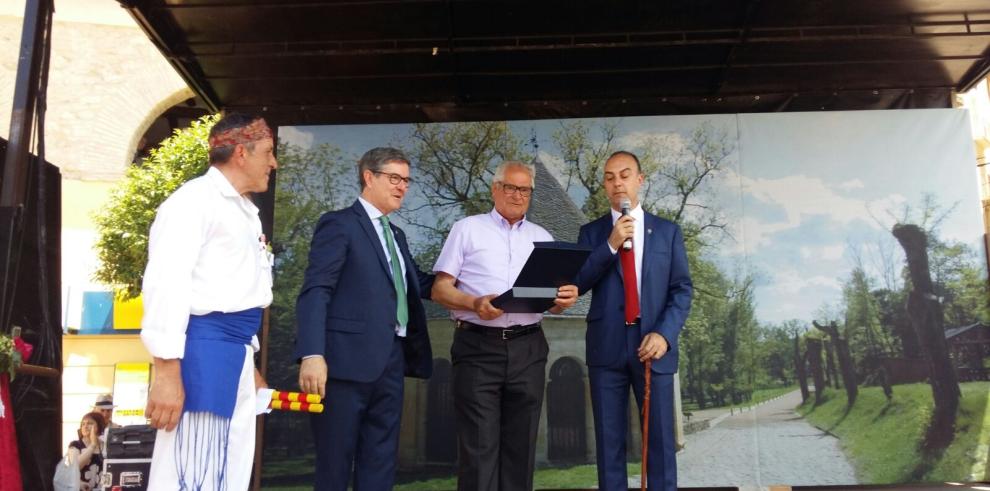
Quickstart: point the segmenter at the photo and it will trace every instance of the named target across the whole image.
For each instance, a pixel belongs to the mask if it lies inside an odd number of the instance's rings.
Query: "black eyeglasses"
[[[413,182],[411,178],[401,176],[401,175],[393,173],[388,173],[377,171],[371,171],[377,175],[383,175],[387,177],[389,182],[393,185],[397,185],[401,182],[405,184],[406,186],[410,186]]]
[[[502,189],[504,194],[510,195],[518,192],[520,196],[525,197],[529,197],[533,191],[532,187],[517,186],[510,184],[503,183],[499,183]]]

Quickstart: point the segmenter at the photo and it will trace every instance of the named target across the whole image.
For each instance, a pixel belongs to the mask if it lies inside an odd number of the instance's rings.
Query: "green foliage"
[[[99,266],[95,274],[95,280],[113,286],[117,294],[126,299],[139,296],[144,272],[147,261],[148,235],[158,207],[169,196],[186,181],[203,174],[208,166],[207,136],[219,117],[214,115],[201,118],[193,122],[189,128],[178,130],[151,152],[150,156],[142,163],[128,168],[124,178],[113,191],[107,205],[94,216],[98,237],[95,247],[99,261]]]
[[[892,334],[892,354],[909,358],[918,358],[922,356],[919,341],[910,322],[909,316],[905,308],[908,292],[902,288],[894,290],[883,288],[871,291],[878,309],[879,322],[883,330]]]
[[[843,304],[837,308],[823,307],[816,317],[841,324],[840,333],[847,338],[859,381],[869,384],[882,381],[881,358],[888,356],[915,358],[926,356],[906,310],[907,297],[912,287],[905,262],[901,251],[887,250],[882,240],[875,249],[878,256],[873,259],[873,274],[868,273],[857,247],[853,247],[853,270],[843,282]],[[939,236],[939,225],[950,216],[956,206],[945,208],[930,194],[924,194],[915,207],[906,205],[899,216],[890,215],[902,224],[913,224],[924,230],[927,240],[927,251],[933,290],[941,305],[945,329],[969,325],[979,322],[990,323],[990,289],[983,257],[970,246],[962,243],[942,240]]]
[[[946,328],[965,326],[978,322],[990,324],[990,285],[987,281],[987,275],[981,255],[968,245],[956,242],[944,242],[930,238],[933,243],[929,248],[931,272],[936,294],[941,297]]]
[[[878,375],[877,371],[880,367],[880,358],[894,353],[893,333],[889,326],[881,326],[880,305],[873,289],[873,281],[861,267],[855,267],[843,287],[843,297],[846,307],[844,332],[840,329],[844,338],[848,340],[854,363],[859,372],[858,377],[859,381],[875,379]]]
[[[685,399],[691,399],[702,409],[719,402],[711,400],[720,392],[720,382],[723,377],[718,368],[725,366],[723,361],[725,354],[718,346],[721,334],[724,329],[727,309],[727,298],[732,286],[730,282],[713,263],[695,259],[690,267],[695,288],[695,295],[692,301],[692,309],[680,336],[680,361]]]
[[[694,258],[691,268],[695,291],[691,312],[680,339],[681,365],[684,378],[683,391],[685,396],[703,409],[710,406],[724,406],[749,400],[754,389],[783,384],[791,368],[778,364],[778,374],[782,375],[781,380],[771,376],[766,360],[768,351],[781,348],[767,339],[765,328],[760,326],[755,317],[754,283],[751,277],[728,279],[713,262]],[[790,359],[786,349],[776,356],[782,360]],[[689,251],[697,247],[689,244]]]
[[[593,128],[585,120],[569,120],[560,122],[560,127],[553,133],[551,138],[560,151],[564,164],[564,171],[567,178],[564,189],[569,189],[574,181],[589,193],[581,208],[588,220],[597,218],[608,211],[609,204],[602,185],[604,164],[609,155],[620,149],[613,144],[617,134],[618,123],[606,121]]]
[[[757,368],[756,375],[761,378],[757,379],[756,386],[763,387],[779,384],[786,385],[793,383],[794,378],[793,342],[786,327],[769,325],[757,327],[757,343],[761,349],[757,350],[755,364],[763,370]]]
[[[915,224],[924,231],[927,237],[927,247],[929,266],[934,292],[939,298],[944,313],[944,324],[946,328],[965,326],[977,322],[990,323],[990,285],[987,281],[987,271],[984,255],[965,243],[943,239],[940,235],[941,224],[957,209],[958,202],[945,208],[933,194],[927,193],[922,195],[915,205],[906,204],[898,215],[888,212],[900,224]],[[901,272],[905,279],[904,292],[909,291],[911,287],[907,277],[907,269],[904,263]]]
[[[757,335],[756,335],[757,325],[753,295],[753,283],[747,278],[738,284],[737,290],[730,301],[726,321],[726,330],[722,338],[722,349],[727,355],[726,364],[722,369],[727,381],[728,396],[733,403],[740,403],[750,397],[755,388],[755,377],[760,368],[756,366]]]
[[[944,482],[956,479],[968,481],[986,481],[990,476],[987,472],[988,454],[990,447],[990,384],[986,382],[960,383],[961,397],[956,424],[955,438],[953,442],[927,472],[925,480]]]
[[[987,446],[990,445],[989,407],[990,383],[986,382],[961,383],[962,397],[957,415],[955,438],[945,452],[936,456],[926,455],[922,445],[933,407],[931,388],[926,384],[896,385],[893,398],[889,403],[879,387],[862,388],[853,407],[847,408],[844,391],[828,390],[826,403],[814,408],[812,399],[798,409],[812,424],[837,436],[856,467],[857,475],[864,484],[882,484],[912,482],[980,481],[986,479]]]
[[[13,381],[16,377],[18,367],[22,364],[22,358],[21,353],[17,349],[13,338],[5,334],[0,334],[0,375],[5,373],[9,375],[9,381]]]

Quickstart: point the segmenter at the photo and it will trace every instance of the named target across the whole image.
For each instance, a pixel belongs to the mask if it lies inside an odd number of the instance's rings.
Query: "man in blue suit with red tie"
[[[679,225],[643,211],[638,196],[644,179],[638,158],[630,152],[620,151],[611,155],[604,165],[603,186],[611,206],[609,213],[581,227],[578,242],[593,250],[576,281],[581,294],[592,290],[592,300],[587,318],[586,351],[595,427],[598,480],[600,490],[627,490],[626,455],[626,433],[629,411],[628,404],[630,387],[642,412],[645,382],[644,363],[651,360],[651,373],[647,473],[649,490],[675,490],[677,486],[674,435],[674,408],[673,379],[678,363],[678,337],[690,310],[692,287],[683,237]]]
[[[299,383],[301,390],[325,396],[326,411],[311,417],[317,456],[315,490],[345,491],[353,478],[353,489],[364,491],[392,490],[397,461],[399,429],[402,408],[404,376],[427,378],[432,374],[432,356],[422,298],[429,298],[434,277],[420,271],[412,257],[403,231],[389,222],[389,214],[399,208],[410,184],[410,161],[397,149],[377,147],[364,154],[357,165],[361,194],[352,207],[324,214],[316,226],[309,255],[309,262],[297,302],[297,340],[295,354],[301,361]]]

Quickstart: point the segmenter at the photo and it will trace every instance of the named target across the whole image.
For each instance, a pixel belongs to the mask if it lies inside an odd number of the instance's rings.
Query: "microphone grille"
[[[620,208],[623,209],[631,209],[631,201],[627,198],[622,198],[620,201]]]

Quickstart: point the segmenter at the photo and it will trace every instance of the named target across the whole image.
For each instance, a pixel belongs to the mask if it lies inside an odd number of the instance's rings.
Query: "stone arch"
[[[433,362],[433,374],[429,380],[427,392],[426,431],[426,461],[432,463],[454,463],[456,458],[456,434],[454,430],[454,407],[451,380],[452,365],[447,359],[437,358]]]
[[[549,380],[546,391],[548,435],[548,460],[555,463],[576,463],[585,461],[587,440],[586,419],[586,376],[583,363],[572,357],[561,357],[553,363],[550,369]]]
[[[136,143],[154,118],[170,107],[194,95],[183,80],[141,29],[131,22],[110,24],[59,19],[56,13],[56,22],[59,34],[52,39],[51,73],[47,94],[46,137],[46,157],[61,169],[63,180],[114,181],[123,176],[131,161]],[[0,40],[0,47],[8,47],[17,40]],[[0,20],[0,26],[9,26],[9,20]],[[0,67],[0,74],[11,73],[4,67]],[[0,95],[8,91],[8,87],[0,87]]]
[[[190,99],[195,97],[193,91],[187,87],[183,86],[175,89],[175,90],[149,108],[144,116],[138,123],[128,142],[124,156],[128,159],[124,164],[130,164],[130,157],[136,154],[140,140],[146,134],[153,123],[169,109]]]

